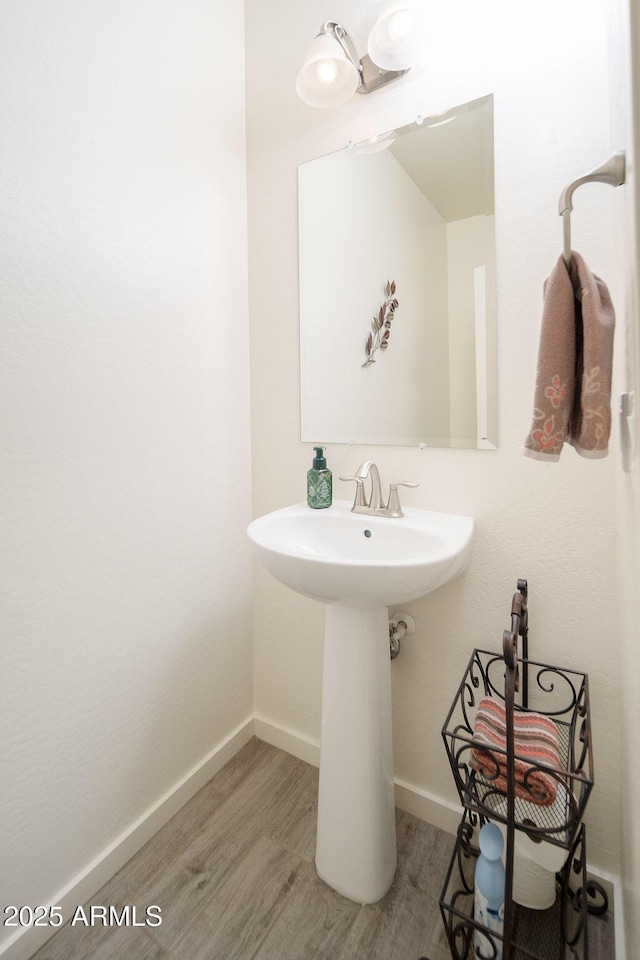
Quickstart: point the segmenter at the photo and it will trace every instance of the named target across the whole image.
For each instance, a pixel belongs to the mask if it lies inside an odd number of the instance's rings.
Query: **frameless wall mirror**
[[[310,442],[348,442],[494,449],[497,441],[493,123],[493,97],[487,96],[304,164],[298,167],[301,378],[301,439]]]

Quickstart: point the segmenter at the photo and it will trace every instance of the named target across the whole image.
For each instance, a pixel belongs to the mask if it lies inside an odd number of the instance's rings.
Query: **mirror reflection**
[[[487,96],[304,164],[298,167],[299,213],[301,389],[301,439],[305,441],[494,448],[497,442],[493,126],[493,98]]]

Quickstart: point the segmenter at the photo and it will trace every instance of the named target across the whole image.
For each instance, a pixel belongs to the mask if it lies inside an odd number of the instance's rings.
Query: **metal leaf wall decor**
[[[399,301],[395,298],[396,286],[395,281],[387,281],[385,288],[385,299],[381,306],[377,316],[373,316],[372,329],[366,342],[366,354],[367,358],[361,367],[367,367],[376,362],[374,355],[378,349],[385,351],[388,347],[392,323]]]

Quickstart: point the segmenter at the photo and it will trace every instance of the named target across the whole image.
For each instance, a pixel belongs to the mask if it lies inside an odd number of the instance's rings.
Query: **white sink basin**
[[[463,572],[471,553],[474,524],[473,518],[425,510],[404,508],[404,518],[388,518],[351,513],[351,502],[335,502],[329,509],[314,510],[302,503],[265,515],[251,523],[247,531],[262,562],[275,578],[297,592],[321,601],[334,602],[352,597],[371,598],[390,606],[420,598]]]
[[[326,603],[323,675],[321,747],[316,852],[316,866],[319,876],[339,893],[359,903],[374,903],[386,894],[394,878],[396,860],[388,606],[420,598],[461,573],[470,557],[474,524],[472,518],[409,508],[402,519],[352,514],[350,502],[336,502],[329,509],[312,510],[305,503],[279,510],[255,520],[247,529],[258,556],[274,577],[295,591]],[[305,640],[305,626],[300,623],[300,639]]]

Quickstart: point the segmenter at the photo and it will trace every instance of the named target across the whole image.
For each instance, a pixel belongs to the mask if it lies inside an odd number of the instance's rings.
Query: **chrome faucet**
[[[387,504],[383,505],[381,481],[378,467],[373,461],[369,460],[361,464],[353,477],[340,477],[340,481],[355,481],[356,489],[352,512],[394,518],[400,518],[404,516],[401,508],[398,490],[399,485],[414,487],[420,486],[417,482],[409,481],[395,481],[390,484],[389,496]],[[365,494],[365,481],[369,476],[371,480],[371,493],[368,501]]]

